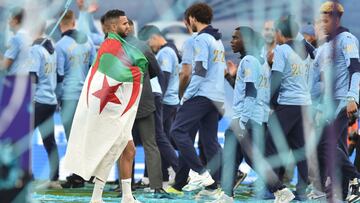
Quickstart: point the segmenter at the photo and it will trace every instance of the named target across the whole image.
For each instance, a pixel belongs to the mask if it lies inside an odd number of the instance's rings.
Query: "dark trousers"
[[[269,191],[273,193],[285,187],[279,177],[279,167],[273,167],[267,159],[272,156],[276,155],[277,151],[273,141],[270,135],[265,132],[265,124],[261,125],[251,120],[249,120],[246,125],[246,133],[244,137],[240,141],[241,148],[245,159],[246,163],[254,169],[260,176],[264,181]]]
[[[157,189],[162,188],[162,181],[161,160],[160,153],[156,142],[155,133],[155,127],[154,114],[150,114],[149,116],[142,118],[135,119],[134,125],[132,130],[133,136],[138,136],[142,142],[145,154],[145,158],[146,168],[148,171],[148,175],[150,183],[150,187],[153,189]]]
[[[163,177],[166,182],[168,179],[168,173],[167,168],[170,166],[176,171],[178,167],[178,157],[174,148],[172,144],[171,143],[169,134],[166,134],[166,131],[164,131],[165,127],[164,114],[167,119],[167,125],[171,125],[168,127],[171,127],[172,121],[171,116],[175,116],[177,108],[172,109],[168,111],[163,108],[167,108],[162,103],[162,99],[161,95],[154,95],[155,97],[155,104],[156,108],[155,115],[156,137],[157,144],[161,155],[162,165]],[[169,129],[166,130],[170,131]]]
[[[43,104],[35,102],[35,119],[34,128],[39,127],[39,129],[45,149],[47,153],[50,166],[50,180],[54,181],[59,179],[59,158],[57,145],[55,140],[54,131],[54,125],[53,116],[55,112],[56,108],[56,105],[51,105]]]
[[[288,146],[293,152],[296,163],[298,170],[299,175],[298,182],[296,186],[296,190],[298,194],[305,194],[308,183],[308,169],[306,156],[305,149],[305,138],[303,122],[303,115],[302,108],[307,108],[306,106],[284,105],[279,105],[275,107],[274,114],[270,118],[269,123],[272,133],[272,139],[277,142],[276,136],[283,134],[285,139]],[[285,148],[280,148],[278,152],[281,153],[286,153]],[[279,127],[277,124],[278,121]]]
[[[225,132],[225,138],[223,154],[223,161],[222,170],[221,185],[223,190],[228,196],[232,196],[233,194],[233,190],[235,181],[236,173],[243,159],[243,155],[238,137],[234,134],[233,130],[229,127]]]
[[[204,152],[209,159],[208,167],[212,176],[219,176],[215,180],[220,178],[219,170],[221,163],[221,147],[218,141],[217,133],[218,129],[218,124],[219,112],[214,102],[205,97],[197,96],[186,101],[179,109],[172,127],[171,134],[175,142],[180,154],[179,157],[179,168],[181,169],[183,164],[187,164],[192,170],[200,174],[204,172],[205,168],[201,162],[194,147],[194,139],[192,131],[199,123],[202,127],[202,131],[200,139],[204,147]],[[181,174],[180,170],[178,170],[176,176],[188,176],[188,174]]]
[[[348,184],[350,179],[356,178],[360,178],[360,176],[355,167],[350,161],[348,157],[347,142],[347,138],[348,118],[346,114],[346,108],[339,113],[339,114],[334,121],[326,126],[323,131],[318,147],[318,159],[319,163],[320,173],[321,182],[323,187],[325,186],[326,178],[330,176],[332,183],[336,182],[342,184],[343,196],[347,197],[346,196],[348,189]],[[325,191],[331,194],[332,192],[332,185],[328,186],[330,187],[325,188],[324,187]],[[341,177],[343,178],[336,178]]]
[[[163,124],[164,132],[169,139],[170,137],[170,132],[172,124],[175,119],[176,114],[178,107],[177,105],[170,105],[162,104],[163,116]]]

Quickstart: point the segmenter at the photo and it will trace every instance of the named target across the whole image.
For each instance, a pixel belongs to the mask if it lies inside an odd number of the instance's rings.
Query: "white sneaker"
[[[314,188],[312,188],[310,192],[307,194],[307,198],[310,200],[315,200],[319,199],[327,197],[326,196],[326,194],[321,191],[318,190]]]
[[[223,191],[219,188],[214,190],[210,190],[204,189],[200,191],[200,192],[195,195],[195,199],[198,200],[203,200],[201,199],[210,200],[215,200],[220,198],[221,195],[222,197]]]
[[[132,195],[127,195],[129,196],[122,197],[121,203],[142,203],[140,201],[135,199]]]
[[[175,182],[176,172],[172,169],[174,168],[170,167],[166,170],[168,170],[169,176],[169,180],[168,184],[171,185],[173,185]]]
[[[234,203],[234,201],[233,197],[231,197],[227,195],[223,192],[222,192],[220,196],[215,200],[209,203]]]
[[[276,191],[274,194],[275,198],[274,203],[288,203],[295,198],[295,196],[288,188],[284,188],[284,189]]]
[[[59,181],[47,181],[39,185],[34,189],[39,190],[55,189],[62,189],[62,187]]]
[[[202,174],[196,175],[192,177],[187,185],[181,189],[188,192],[201,189],[207,186],[211,185],[215,182],[212,178],[209,172],[207,171]]]

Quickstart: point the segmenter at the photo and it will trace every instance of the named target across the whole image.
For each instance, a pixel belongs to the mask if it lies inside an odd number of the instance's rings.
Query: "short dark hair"
[[[240,31],[239,32],[244,44],[245,52],[249,54],[259,54],[262,47],[263,47],[264,41],[262,37],[258,32],[254,31],[251,27],[245,26],[241,26],[234,29],[238,31]]]
[[[297,22],[295,21],[294,16],[290,15],[288,15],[283,17],[282,17],[276,21],[275,26],[276,30],[279,30],[282,34],[284,37],[291,38],[295,38],[297,35],[299,31],[299,26]]]
[[[188,15],[195,18],[198,22],[205,24],[211,24],[213,17],[213,11],[211,7],[205,3],[196,3],[194,4],[188,8]]]
[[[14,8],[10,11],[11,15],[11,18],[16,19],[20,25],[23,21],[25,13],[24,9],[19,7],[16,7]]]
[[[189,13],[189,8],[185,10],[184,14],[184,18],[187,23],[190,24]]]
[[[163,36],[159,28],[153,25],[146,25],[140,29],[138,33],[138,38],[141,40],[146,41],[152,37],[150,36],[157,35]]]
[[[122,16],[126,16],[125,12],[121,10],[117,9],[115,9],[107,11],[104,18],[104,22],[109,20],[116,19]]]
[[[105,23],[105,14],[101,16],[100,21],[103,26]]]

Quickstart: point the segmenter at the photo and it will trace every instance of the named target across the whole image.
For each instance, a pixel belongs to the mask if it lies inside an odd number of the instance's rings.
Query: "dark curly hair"
[[[199,22],[205,24],[211,24],[213,17],[213,11],[211,7],[205,3],[195,3],[187,9],[187,13],[189,17],[190,16],[194,18]]]

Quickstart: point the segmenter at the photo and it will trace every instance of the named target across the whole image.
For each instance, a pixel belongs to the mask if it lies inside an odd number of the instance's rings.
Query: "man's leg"
[[[122,153],[118,162],[119,163],[118,167],[120,168],[120,176],[119,180],[121,180],[122,192],[122,196],[123,198],[132,200],[133,198],[131,188],[131,183],[132,173],[133,163],[136,151],[136,149],[133,141],[131,140],[130,140]]]
[[[139,132],[139,135],[143,144],[148,173],[150,182],[150,188],[155,189],[161,189],[162,187],[162,181],[161,160],[160,153],[156,142],[155,135],[155,128],[154,115],[150,114],[148,117],[137,119],[137,123]]]
[[[347,148],[347,144],[348,122],[348,118],[345,111],[341,111],[336,120],[335,128],[337,133],[337,139],[338,141],[336,151],[337,162],[340,167],[342,179],[342,181],[336,181],[340,183],[342,182],[342,189],[343,189],[342,193],[343,197],[347,197],[349,181],[355,178],[360,178],[360,176],[355,166],[350,162]]]
[[[201,132],[199,140],[201,140],[206,158],[207,162],[207,167],[212,175],[213,179],[214,177],[216,188],[218,183],[220,183],[221,161],[221,157],[222,149],[218,141],[218,125],[219,115],[218,111],[215,106],[214,104],[212,108],[206,115],[205,115],[201,121],[200,126],[201,124]]]
[[[184,157],[183,157],[180,152],[179,157],[179,162],[178,169],[174,172],[176,172],[175,181],[173,188],[179,191],[181,191],[183,187],[187,184],[187,181],[189,176],[190,168],[187,164]],[[194,144],[196,135],[199,127],[197,124],[190,132],[190,137],[193,144]]]
[[[197,96],[186,101],[179,109],[176,116],[172,129],[171,134],[175,142],[181,156],[183,156],[187,164],[191,169],[199,174],[199,175],[191,179],[186,190],[190,191],[195,190],[203,186],[208,186],[214,183],[214,181],[209,173],[206,169],[202,164],[193,145],[193,142],[191,137],[190,132],[212,109],[213,105],[212,101],[205,97]]]
[[[210,100],[204,97],[194,97],[183,104],[179,109],[173,125],[172,127],[171,134],[175,142],[180,154],[184,157],[184,159],[189,167],[194,171],[200,174],[205,172],[205,168],[202,164],[198,157],[197,153],[193,145],[193,142],[189,133],[200,121],[208,112],[212,104]]]
[[[228,128],[225,132],[225,140],[223,154],[223,161],[221,185],[223,190],[225,194],[229,196],[233,196],[234,181],[238,165],[236,164],[238,152],[239,144],[238,139],[230,128]]]
[[[45,149],[47,153],[50,167],[50,174],[49,176],[51,181],[55,181],[58,180],[59,176],[59,158],[57,145],[55,140],[54,131],[54,125],[53,116],[55,112],[56,106],[57,105],[49,105],[37,103],[35,103],[35,123],[34,128],[39,127],[39,129],[44,145]]]
[[[305,195],[306,189],[308,185],[309,180],[308,179],[308,169],[306,153],[305,148],[305,134],[304,129],[302,112],[302,108],[306,108],[307,107],[295,106],[290,108],[293,113],[294,111],[294,116],[298,114],[298,118],[293,117],[293,119],[297,119],[297,122],[287,136],[287,138],[289,145],[293,151],[294,158],[297,166],[299,176],[297,185],[296,186],[296,193],[301,196]]]
[[[111,169],[116,161],[120,156],[121,155],[128,144],[129,136],[126,132],[120,132],[122,133],[110,149],[106,154],[97,167],[94,172],[95,179],[95,183],[92,195],[91,202],[91,203],[95,203],[102,202],[102,198],[103,190],[105,186],[107,180],[110,173]],[[130,179],[129,177],[130,183],[130,193],[131,191],[131,178]],[[132,195],[131,194],[131,199],[133,199]],[[126,201],[129,202],[131,201]]]

